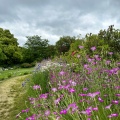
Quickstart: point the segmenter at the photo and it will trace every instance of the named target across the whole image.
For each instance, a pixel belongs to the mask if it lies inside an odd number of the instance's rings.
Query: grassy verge
[[[33,88],[34,85],[40,85],[42,90],[43,91],[40,91],[41,94],[44,93],[48,92],[49,88],[48,90],[48,75],[49,75],[48,71],[43,71],[45,72],[41,72],[35,73],[30,77],[29,82],[26,83],[26,86],[21,89],[20,90],[19,85],[14,86],[14,88],[17,92],[18,91],[15,96],[14,102],[14,106],[11,110],[10,116],[9,120],[16,120],[16,115],[20,113],[21,111],[31,107],[31,105],[28,99],[30,95],[31,98],[35,98],[37,93],[38,96],[38,91],[35,91]],[[24,112],[21,118],[20,116],[20,120],[25,120],[26,116],[29,116],[25,113]],[[29,113],[30,116],[33,113]]]
[[[32,70],[33,72],[34,68],[18,68],[16,69],[9,70],[1,71],[0,72],[0,81],[4,80],[8,78],[19,76],[26,75],[32,73]]]

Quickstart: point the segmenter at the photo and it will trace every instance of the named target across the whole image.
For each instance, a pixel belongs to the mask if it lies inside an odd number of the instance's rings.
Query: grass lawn
[[[16,69],[9,70],[1,71],[0,72],[0,81],[4,80],[5,79],[18,76],[30,74],[34,69],[35,68],[18,68]]]

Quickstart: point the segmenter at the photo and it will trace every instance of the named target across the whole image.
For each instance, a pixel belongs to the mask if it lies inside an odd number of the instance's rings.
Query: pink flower
[[[76,86],[76,82],[72,81],[71,84],[72,86]]]
[[[70,85],[69,84],[65,86],[64,85],[64,89],[69,90]]]
[[[94,55],[95,58],[99,58],[99,55]]]
[[[90,48],[92,49],[90,50],[95,51],[96,49],[96,47],[94,46]]]
[[[96,108],[92,108],[93,111],[98,111],[98,107],[94,107]]]
[[[23,113],[25,113],[29,112],[30,109],[29,108],[25,110],[20,111]]]
[[[75,92],[75,89],[73,88],[69,88],[69,92],[71,93]]]
[[[108,52],[109,55],[112,55],[114,53],[112,52]]]
[[[83,88],[83,91],[87,91],[89,89],[87,88]]]
[[[55,105],[59,104],[59,103],[61,99],[62,98],[57,98],[59,99],[54,100]]]
[[[112,113],[114,114],[110,114],[108,117],[110,118],[119,116],[118,115],[117,113]]]
[[[77,58],[80,58],[80,55],[77,55]]]
[[[89,116],[93,115],[91,114],[92,112],[92,107],[91,106],[89,107],[84,111],[82,111],[80,112]]]
[[[46,99],[48,97],[48,93],[43,94],[39,95],[39,99],[40,98]]]
[[[112,103],[114,104],[118,104],[120,102],[117,100],[113,100]]]
[[[61,75],[64,75],[65,73],[66,72],[62,71],[58,73]]]
[[[102,102],[105,100],[102,100],[99,96],[98,99],[101,103]]]
[[[52,88],[52,91],[55,92],[57,91],[57,88]]]
[[[83,49],[85,47],[83,46],[79,46],[80,49]]]
[[[67,114],[67,110],[65,109],[63,110],[62,111],[61,109],[60,114]]]
[[[116,94],[116,96],[120,97],[120,94]]]
[[[74,112],[78,109],[78,105],[77,107],[76,103],[71,103],[73,104],[69,104],[67,110],[67,111],[71,108],[72,108],[72,112]]]
[[[95,92],[93,93],[88,93],[87,96],[90,96],[92,98],[96,97],[95,96],[100,94],[100,92]]]
[[[115,86],[115,89],[120,89],[120,86]]]
[[[87,96],[87,94],[85,94],[81,93],[81,94],[78,95],[80,96]]]
[[[44,116],[49,116],[50,114],[50,110],[46,110],[44,114],[46,115]]]
[[[34,85],[33,88],[35,90],[39,89],[41,87],[38,85]]]
[[[87,120],[91,120],[91,118],[87,118]]]
[[[107,106],[106,105],[105,109],[111,109],[109,108],[113,105],[111,104]]]
[[[84,64],[84,68],[88,69],[87,68],[90,66],[88,64]]]
[[[106,64],[110,64],[111,62],[112,61],[108,60],[107,59]]]

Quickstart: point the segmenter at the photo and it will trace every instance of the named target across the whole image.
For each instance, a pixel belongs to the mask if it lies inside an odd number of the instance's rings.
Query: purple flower
[[[85,94],[81,93],[81,94],[78,95],[80,96],[87,96],[87,94]]]
[[[75,92],[75,89],[73,88],[69,88],[69,92],[71,93]]]
[[[39,99],[40,98],[46,99],[48,97],[48,93],[43,94],[39,95]]]
[[[87,120],[91,120],[91,118],[87,118]]]
[[[120,86],[115,86],[115,89],[120,89]]]
[[[60,102],[61,98],[57,98],[59,99],[54,100],[55,105],[56,105]]]
[[[64,75],[65,73],[66,72],[62,71],[58,73],[61,75]]]
[[[36,115],[34,113],[33,115],[25,119],[28,120],[36,120]]]
[[[118,115],[117,113],[112,113],[114,114],[110,114],[108,117],[110,118],[119,116]]]
[[[57,88],[52,88],[51,90],[54,92],[58,91],[57,90]]]
[[[99,58],[99,55],[94,55],[95,58]]]
[[[109,108],[113,105],[111,104],[107,106],[106,105],[105,109],[111,109]]]
[[[83,49],[85,47],[83,46],[79,46],[80,49]]]
[[[108,60],[107,59],[106,64],[110,64],[111,62],[112,61]]]
[[[98,107],[94,107],[96,108],[92,108],[93,111],[98,111]]]
[[[25,110],[20,111],[23,113],[25,113],[29,112],[30,109],[29,108]]]
[[[87,91],[89,89],[87,88],[83,88],[83,91]]]
[[[101,103],[102,102],[105,100],[102,100],[99,96],[98,99]]]
[[[112,55],[114,53],[112,52],[108,52],[109,55]]]
[[[76,103],[71,103],[73,104],[69,104],[67,110],[66,108],[67,112],[70,108],[72,108],[72,112],[74,112],[78,109],[78,105],[77,107]]]
[[[65,109],[63,110],[62,111],[61,109],[60,114],[67,114],[67,110]]]
[[[44,116],[49,116],[50,114],[50,110],[46,110],[44,114],[46,115]]]
[[[112,103],[114,104],[118,104],[120,102],[117,100],[113,100]]]
[[[39,89],[41,87],[38,85],[34,85],[33,88],[35,90]]]
[[[92,107],[87,108],[85,111],[82,111],[80,112],[89,116],[93,115],[91,114],[92,112]]]
[[[116,94],[116,96],[120,97],[120,94]]]
[[[64,89],[69,90],[70,85],[69,84],[65,86],[64,85]]]
[[[90,96],[92,98],[96,97],[95,96],[100,94],[100,92],[95,92],[93,93],[88,93],[87,96]]]
[[[84,68],[86,69],[90,66],[88,64],[84,64]]]
[[[96,49],[96,47],[94,46],[90,48],[92,49],[90,50],[95,51]]]
[[[76,86],[76,82],[72,81],[71,84],[71,86]]]

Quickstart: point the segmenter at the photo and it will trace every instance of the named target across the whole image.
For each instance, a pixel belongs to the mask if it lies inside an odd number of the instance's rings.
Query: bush
[[[31,62],[33,63],[25,63],[21,64],[22,69],[23,68],[27,68],[34,67],[35,66],[35,62]]]
[[[21,65],[22,68],[28,68],[32,66],[28,63],[24,63],[22,64]]]
[[[29,72],[25,72],[24,75],[30,74],[29,73]]]

